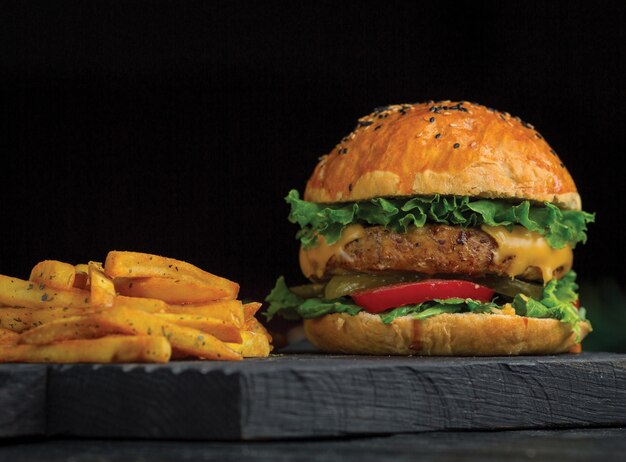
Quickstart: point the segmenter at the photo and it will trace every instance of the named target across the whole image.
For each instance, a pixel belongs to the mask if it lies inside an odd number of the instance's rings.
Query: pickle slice
[[[305,284],[307,285],[294,286],[289,288],[290,291],[296,295],[302,298],[314,298],[322,296],[324,294],[324,290],[325,284]]]
[[[493,289],[498,293],[512,298],[519,294],[523,294],[536,300],[541,300],[543,296],[543,284],[526,282],[519,279],[503,277],[493,277],[491,278],[485,278],[477,279],[476,282]]]
[[[407,273],[368,274],[360,273],[335,275],[326,283],[310,284],[291,287],[290,291],[303,298],[311,298],[320,297],[329,300],[347,296],[357,291],[399,283],[419,281],[430,278],[445,278],[469,280],[493,289],[500,294],[511,298],[520,293],[539,301],[543,295],[543,285],[505,277],[466,278],[462,276],[444,275],[437,276]]]
[[[399,283],[418,281],[424,279],[422,275],[408,273],[404,274],[398,273],[390,274],[359,274],[337,275],[332,277],[326,285],[324,295],[326,299],[333,299],[345,296],[361,290]]]

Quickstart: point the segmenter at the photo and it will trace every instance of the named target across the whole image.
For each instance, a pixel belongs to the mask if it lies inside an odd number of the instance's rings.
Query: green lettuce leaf
[[[265,300],[270,304],[264,314],[269,321],[277,314],[288,319],[315,319],[327,314],[340,313],[346,313],[353,316],[364,310],[349,298],[343,297],[331,300],[320,298],[313,298],[303,299],[290,292],[286,285],[282,275],[277,281],[276,286]],[[428,301],[420,304],[408,305],[389,310],[379,314],[383,323],[388,324],[398,317],[412,315],[418,319],[422,319],[443,313],[471,312],[486,313],[492,312],[492,308],[498,308],[497,304],[490,302],[485,303],[470,299],[453,298],[449,299]]]
[[[576,335],[576,340],[579,341],[580,335],[581,323],[586,322],[586,311],[584,307],[576,309],[573,304],[578,298],[578,286],[576,282],[576,273],[570,270],[564,277],[559,280],[554,279],[548,282],[544,288],[543,295],[541,300],[537,300],[521,295],[517,295],[511,303],[517,314],[523,316],[541,318],[553,318],[572,325],[572,329]]]
[[[584,308],[577,309],[572,305],[578,298],[575,271],[570,271],[560,280],[552,280],[545,286],[541,300],[536,300],[523,295],[517,295],[511,303],[517,315],[538,318],[552,318],[571,325],[579,340],[580,332],[580,323],[587,322]],[[264,314],[269,321],[277,314],[287,319],[314,319],[331,313],[345,313],[353,316],[364,310],[347,297],[343,297],[331,300],[320,298],[302,298],[292,293],[288,288],[282,275],[278,279],[275,287],[265,300],[269,305]],[[417,319],[423,319],[443,313],[462,313],[466,312],[483,313],[493,313],[495,309],[501,308],[496,302],[482,302],[470,299],[451,298],[433,300],[418,304],[404,306],[388,310],[379,314],[383,323],[388,324],[398,317],[411,315]]]
[[[498,304],[491,302],[482,302],[470,299],[454,298],[448,299],[439,299],[418,304],[405,306],[386,311],[380,314],[381,319],[383,323],[388,324],[398,317],[410,315],[417,319],[423,319],[440,314],[447,313],[475,312],[478,313],[491,313],[494,308],[499,308]]]
[[[327,314],[336,313],[346,313],[353,316],[362,310],[359,306],[355,305],[350,299],[344,298],[340,298],[332,300],[316,299],[308,299],[298,306],[297,310],[301,317],[305,319],[312,319],[320,317]]]
[[[302,318],[309,319],[320,317],[327,314],[336,313],[347,313],[351,315],[355,315],[362,309],[353,303],[350,299],[344,298],[329,300],[318,298],[302,298],[290,291],[286,284],[283,276],[280,276],[277,281],[273,289],[265,300],[269,305],[264,314],[269,321],[277,314],[286,319],[293,320]]]
[[[544,236],[551,247],[558,249],[569,243],[573,248],[579,242],[586,242],[587,224],[595,221],[595,214],[580,211],[562,210],[547,202],[542,205],[532,205],[528,200],[517,204],[503,200],[471,199],[466,196],[446,196],[436,195],[428,197],[396,198],[391,199],[379,198],[361,202],[330,204],[308,202],[300,199],[298,191],[292,189],[285,198],[291,209],[288,220],[301,227],[296,236],[305,248],[316,245],[318,235],[324,236],[329,245],[338,241],[344,228],[353,223],[385,226],[397,232],[407,232],[409,226],[423,227],[427,222],[472,227],[484,224],[491,226],[507,226],[520,225],[531,231],[539,232]]]
[[[280,313],[280,316],[289,320],[299,319],[301,317],[297,310],[297,309],[304,301],[304,299],[291,292],[288,287],[283,276],[280,276],[276,282],[275,286],[268,296],[264,300],[270,304],[264,314],[269,321],[276,313]]]

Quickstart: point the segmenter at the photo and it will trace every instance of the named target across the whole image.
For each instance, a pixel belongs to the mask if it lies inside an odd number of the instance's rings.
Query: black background
[[[289,210],[282,199],[292,187],[301,191],[319,156],[326,153],[355,126],[357,118],[384,104],[444,99],[468,99],[512,113],[535,125],[565,162],[578,185],[585,210],[597,213],[597,224],[591,225],[587,245],[577,247],[575,267],[582,282],[610,279],[623,284],[624,168],[620,165],[625,143],[625,43],[626,6],[624,2],[344,2],[326,1],[304,2],[4,2],[0,3],[1,175],[0,273],[26,278],[35,262],[48,258],[76,263],[104,259],[108,250],[137,250],[179,258],[242,283],[242,296],[263,297],[280,273],[300,283],[294,225],[285,220]]]

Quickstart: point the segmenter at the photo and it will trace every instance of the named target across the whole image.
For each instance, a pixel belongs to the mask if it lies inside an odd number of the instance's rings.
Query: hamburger
[[[577,294],[576,273],[572,270],[574,246],[586,242],[588,225],[596,216],[581,210],[581,200],[572,177],[554,150],[532,125],[508,114],[470,102],[432,102],[385,106],[358,120],[356,127],[329,154],[321,157],[305,187],[303,199],[295,189],[288,193],[289,221],[300,226],[296,236],[301,244],[299,263],[308,284],[289,287],[282,276],[268,297],[267,319],[277,315],[290,319],[302,319],[307,340],[321,350],[334,353],[393,355],[502,355],[549,354],[580,351],[580,344],[591,328]]]

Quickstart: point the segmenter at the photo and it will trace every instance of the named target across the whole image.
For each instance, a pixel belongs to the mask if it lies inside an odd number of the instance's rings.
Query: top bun
[[[425,103],[396,105],[378,108],[370,115],[359,119],[357,127],[327,155],[322,157],[308,182],[304,195],[304,200],[327,203],[364,200],[382,196],[387,197],[437,194],[550,202],[564,209],[581,210],[581,201],[573,179],[555,152],[532,126],[516,117],[474,103],[442,101]]]

